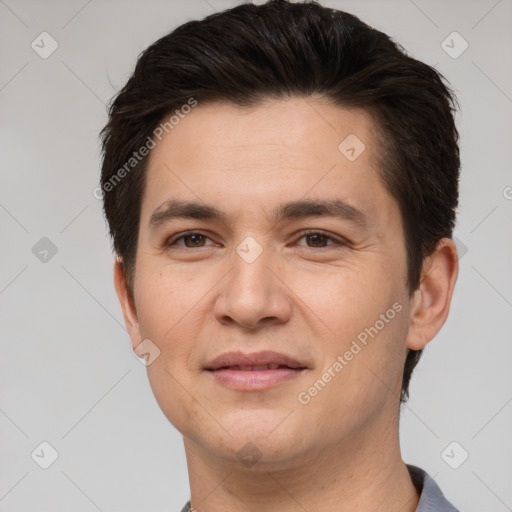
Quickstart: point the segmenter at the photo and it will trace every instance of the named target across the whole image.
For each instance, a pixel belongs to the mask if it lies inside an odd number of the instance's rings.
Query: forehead
[[[193,199],[217,205],[218,209],[228,210],[233,206],[233,212],[249,211],[252,206],[274,208],[285,199],[319,198],[340,199],[374,216],[382,215],[385,209],[393,209],[393,200],[384,188],[376,170],[378,150],[376,125],[370,113],[360,109],[345,109],[315,98],[291,98],[283,100],[269,100],[251,108],[242,107],[229,103],[200,103],[168,131],[151,151],[147,173],[142,215],[148,216],[160,205],[172,199]]]
[[[167,132],[152,152],[151,159],[156,160],[163,154],[174,151],[173,160],[178,166],[182,163],[193,167],[196,162],[200,164],[208,157],[210,164],[221,163],[226,167],[233,165],[242,166],[245,159],[258,152],[260,166],[266,163],[284,163],[289,159],[291,164],[298,159],[305,164],[312,163],[314,167],[329,158],[334,161],[343,154],[338,146],[351,135],[357,137],[365,146],[363,160],[370,161],[375,165],[376,149],[376,124],[370,113],[362,109],[346,109],[315,98],[266,99],[256,106],[244,107],[224,102],[199,104]],[[180,147],[186,147],[189,151],[175,151]],[[223,157],[222,162],[216,162],[219,156]],[[364,146],[358,145],[359,151]]]

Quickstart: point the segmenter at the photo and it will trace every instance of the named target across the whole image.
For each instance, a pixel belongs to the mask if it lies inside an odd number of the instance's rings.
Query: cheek
[[[381,310],[376,308],[377,315],[362,315],[350,322],[350,327],[340,324],[337,335],[325,350],[325,363],[310,380],[309,387],[303,388],[302,401],[310,400],[306,406],[309,417],[314,418],[322,417],[329,426],[324,432],[326,439],[330,434],[335,440],[340,432],[350,432],[369,424],[384,411],[395,410],[400,394],[400,385],[405,359],[402,341],[405,337],[404,323],[400,318],[404,310],[394,315],[395,311],[392,307],[382,310],[389,324],[380,319]]]
[[[328,327],[333,338],[342,340],[358,334],[358,332],[371,325],[379,318],[379,314],[384,313],[397,299],[394,292],[394,285],[378,265],[365,264],[361,263],[350,265],[346,264],[327,271],[321,268],[317,272],[301,275],[297,275],[291,286],[299,299]]]
[[[308,307],[328,330],[323,338],[314,341],[322,346],[322,363],[311,380],[311,385],[320,380],[317,387],[322,398],[312,400],[320,409],[333,402],[342,406],[336,421],[345,421],[340,417],[348,411],[368,411],[377,410],[376,404],[386,402],[397,389],[397,379],[401,378],[405,356],[404,346],[407,333],[407,312],[404,291],[399,280],[392,280],[389,273],[384,273],[375,266],[375,270],[343,269],[324,280],[317,281],[323,285],[308,289],[304,281],[302,291],[307,300]]]
[[[142,257],[138,262],[135,287],[135,301],[139,323],[142,335],[154,340],[165,340],[179,323],[180,319],[184,319],[201,296],[200,291],[194,284],[192,276],[188,277],[176,269],[172,269],[156,265],[150,261],[146,262]]]
[[[332,356],[345,355],[349,359],[350,373],[355,373],[358,380],[364,382],[373,379],[372,371],[388,374],[393,373],[402,354],[406,336],[405,307],[403,292],[397,281],[393,281],[388,274],[383,272],[376,267],[374,271],[348,273],[339,280],[337,287],[330,290],[329,302],[333,304],[328,310],[330,322],[335,333],[334,342],[330,347]]]
[[[141,336],[154,342],[160,351],[159,365],[178,379],[187,389],[194,386],[194,380],[199,370],[198,363],[204,355],[205,343],[214,329],[219,327],[212,313],[214,306],[215,293],[218,293],[219,280],[226,271],[218,268],[209,271],[187,270],[182,266],[161,263],[157,266],[150,261],[146,263],[141,257],[140,268],[136,276],[135,300]],[[169,382],[165,382],[165,386],[169,387]]]
[[[190,399],[190,393],[194,394],[194,374],[189,371],[190,354],[194,352],[194,340],[198,339],[198,331],[201,320],[197,316],[197,304],[204,292],[198,294],[197,287],[187,285],[190,280],[176,272],[161,272],[157,269],[147,270],[141,268],[137,275],[135,300],[142,339],[149,339],[160,349],[160,354],[147,368],[148,379],[157,403],[169,421],[178,429],[185,429],[189,417],[201,418],[204,413],[195,401]]]

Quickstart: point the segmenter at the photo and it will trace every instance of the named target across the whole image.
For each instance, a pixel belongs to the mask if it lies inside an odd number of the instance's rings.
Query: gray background
[[[98,133],[106,121],[105,104],[130,75],[138,54],[153,41],[188,19],[198,18],[233,5],[231,0],[163,1],[48,1],[0,0],[0,36],[1,170],[0,209],[2,252],[0,275],[1,334],[0,381],[0,511],[178,511],[190,495],[182,439],[161,413],[149,387],[144,366],[133,356],[112,283],[112,257],[100,203],[92,194],[98,183],[100,159]],[[512,206],[511,144],[512,138],[512,73],[510,63],[512,44],[512,4],[511,0],[451,1],[337,1],[321,2],[350,12],[396,38],[415,57],[437,67],[456,89],[463,112],[457,118],[461,136],[462,163],[461,202],[456,234],[462,258],[450,316],[440,335],[431,343],[413,377],[410,402],[402,414],[401,437],[404,459],[426,469],[461,511],[501,512],[512,509],[511,465],[512,461],[511,310],[512,306],[510,217]],[[469,48],[456,59],[447,54],[441,43],[455,30],[469,43]],[[30,45],[46,30],[60,46],[45,60]],[[52,456],[44,440],[60,454],[48,470],[39,467]],[[453,53],[462,50],[462,39],[446,40]],[[456,469],[449,466],[460,464],[466,450],[470,457]],[[51,240],[58,252],[53,252],[43,236]]]

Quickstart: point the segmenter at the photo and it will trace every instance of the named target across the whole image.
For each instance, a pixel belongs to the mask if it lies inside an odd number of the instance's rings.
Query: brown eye
[[[321,248],[340,247],[346,245],[344,241],[322,232],[316,231],[310,231],[302,234],[300,240],[306,240],[306,244],[298,244],[304,246],[304,245],[308,248]]]
[[[321,234],[316,234],[306,235],[305,238],[311,242],[313,247],[325,247],[327,242],[330,238],[326,236]]]
[[[184,248],[199,248],[206,247],[213,244],[207,244],[206,241],[211,239],[204,234],[197,232],[189,232],[187,233],[183,233],[179,236],[170,238],[165,244],[166,249],[170,249],[177,248],[181,249]]]
[[[182,237],[184,241],[185,246],[188,247],[200,247],[204,246],[205,237],[203,235],[199,234],[192,234],[190,235],[186,235]],[[186,243],[189,242],[191,243]]]

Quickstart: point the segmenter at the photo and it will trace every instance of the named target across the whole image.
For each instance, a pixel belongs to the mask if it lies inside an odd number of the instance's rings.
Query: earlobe
[[[432,255],[425,259],[423,266],[421,281],[419,286],[414,295],[411,308],[410,325],[407,341],[407,348],[414,350],[421,350],[435,337],[447,319],[454,288],[458,274],[458,261],[457,250],[453,240],[446,238],[441,239]]]
[[[140,331],[136,308],[133,300],[127,286],[124,265],[122,259],[118,257],[114,263],[114,282],[117,295],[122,309],[124,320],[132,342],[133,350],[142,342]]]

